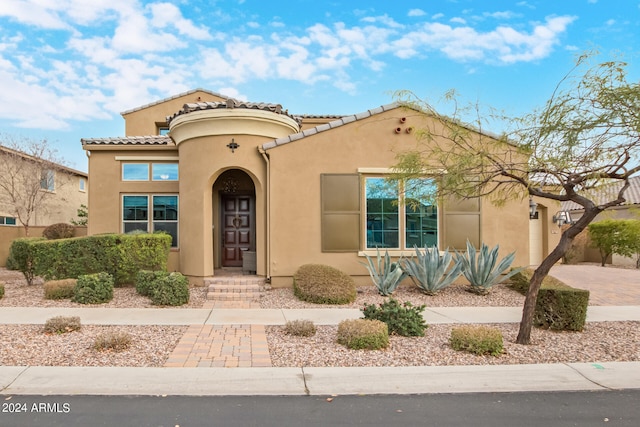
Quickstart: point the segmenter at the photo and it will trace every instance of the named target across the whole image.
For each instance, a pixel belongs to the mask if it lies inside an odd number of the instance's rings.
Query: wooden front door
[[[222,222],[223,226],[222,259],[222,267],[242,267],[242,254],[244,251],[251,250],[253,246],[253,197],[249,195],[222,195]]]

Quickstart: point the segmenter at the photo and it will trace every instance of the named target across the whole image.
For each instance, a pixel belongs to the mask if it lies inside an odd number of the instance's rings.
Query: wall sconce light
[[[565,224],[572,224],[573,222],[571,218],[570,213],[567,211],[559,211],[552,217],[552,221],[557,224],[559,228],[563,226]]]
[[[529,202],[529,211],[530,219],[535,219],[537,216],[537,204],[530,195]]]

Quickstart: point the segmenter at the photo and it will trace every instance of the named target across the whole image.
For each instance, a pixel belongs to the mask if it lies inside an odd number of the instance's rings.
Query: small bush
[[[11,270],[16,270],[22,272],[26,280],[28,285],[32,285],[35,277],[37,276],[34,249],[34,243],[40,241],[45,241],[41,238],[19,238],[13,240],[11,244],[7,261],[7,268]]]
[[[372,304],[366,305],[362,311],[365,319],[372,319],[384,322],[388,327],[389,333],[404,336],[424,336],[424,332],[427,326],[422,316],[425,306],[414,306],[408,301],[401,304],[395,299],[391,298],[378,306]]]
[[[94,349],[98,351],[110,351],[119,352],[128,349],[131,343],[131,338],[130,334],[123,332],[108,332],[106,333],[102,333],[97,336],[94,342]]]
[[[286,322],[284,329],[284,332],[289,335],[297,336],[308,337],[312,336],[316,334],[316,327],[312,321],[308,320],[294,320]]]
[[[352,320],[345,320],[339,323],[337,335],[337,342],[351,349],[359,349],[376,350],[388,347],[389,343],[389,337],[387,325],[383,322],[377,320],[363,319],[354,319]]]
[[[187,277],[178,272],[175,272],[159,278],[151,285],[149,296],[153,304],[158,305],[180,306],[189,302],[189,283]]]
[[[156,271],[142,270],[137,273],[136,278],[136,282],[135,287],[138,294],[144,296],[150,296],[152,288],[157,281],[169,275],[169,273],[165,271]]]
[[[304,301],[320,304],[347,304],[355,301],[356,295],[356,288],[355,283],[350,276],[330,266],[314,264],[308,264],[300,267],[293,276],[293,286],[294,294],[300,299]]]
[[[69,224],[63,223],[57,223],[47,226],[43,231],[43,235],[46,239],[50,240],[54,240],[74,237],[75,230],[73,226]]]
[[[4,283],[0,282],[0,298],[1,300],[4,296],[5,290]]]
[[[585,325],[589,296],[589,291],[570,287],[561,281],[548,275],[543,281],[537,298],[533,321],[534,326],[548,329],[557,330],[582,331]],[[511,288],[523,294],[527,293],[533,270],[526,269],[511,277]]]
[[[76,285],[77,281],[76,279],[65,279],[61,280],[57,280],[45,282],[43,286],[44,292],[44,298],[47,299],[54,300],[72,298],[74,294],[74,289]]]
[[[57,334],[61,334],[69,332],[77,331],[81,329],[81,324],[80,317],[76,316],[59,316],[48,319],[45,323],[44,328],[45,333]]]
[[[74,289],[72,301],[84,304],[97,304],[109,302],[113,297],[113,290],[114,282],[113,278],[110,274],[102,272],[88,275],[82,275],[78,277],[76,285]]]
[[[489,354],[495,356],[500,355],[503,351],[503,339],[502,334],[499,329],[483,326],[466,325],[452,329],[449,343],[453,349],[459,351],[466,351],[478,355]]]

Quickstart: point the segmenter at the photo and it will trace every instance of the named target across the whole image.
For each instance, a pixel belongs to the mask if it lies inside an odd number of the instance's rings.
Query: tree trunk
[[[586,209],[581,218],[569,228],[562,233],[560,241],[556,247],[542,262],[535,271],[531,279],[523,308],[523,314],[520,325],[516,343],[521,344],[530,344],[530,338],[533,318],[535,310],[538,294],[543,280],[548,274],[550,270],[564,255],[570,247],[576,236],[585,229],[590,222],[601,212],[601,209],[595,207],[590,209]]]
[[[516,339],[516,343],[521,344],[530,344],[530,338],[533,318],[535,310],[538,294],[543,280],[548,274],[551,268],[559,261],[570,246],[574,238],[569,238],[566,232],[563,233],[559,244],[543,261],[538,267],[531,278],[523,309],[523,314],[518,335]]]

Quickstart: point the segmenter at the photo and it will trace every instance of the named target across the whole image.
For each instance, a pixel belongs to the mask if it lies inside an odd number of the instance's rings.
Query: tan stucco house
[[[479,199],[433,206],[424,204],[414,210],[397,201],[401,190],[382,185],[399,151],[417,144],[413,130],[424,126],[425,115],[391,104],[349,116],[309,116],[292,114],[277,104],[241,102],[207,90],[198,89],[121,113],[125,120],[125,137],[82,139],[82,146],[89,154],[89,174],[92,184],[89,190],[90,217],[88,233],[166,230],[174,237],[169,269],[181,271],[196,282],[229,269],[243,268],[270,279],[273,286],[289,286],[295,270],[305,263],[329,264],[365,281],[369,275],[361,263],[365,253],[375,253],[375,247],[388,249],[393,255],[410,254],[414,246],[434,245],[463,249],[467,239],[474,243],[500,244],[502,253],[516,251],[518,265],[530,264],[530,223],[528,202],[524,199],[499,208]],[[539,229],[539,256],[547,253],[554,228],[541,202],[538,206]],[[426,180],[420,191],[427,191],[433,183]]]
[[[0,177],[0,225],[15,226],[21,226],[19,215],[23,215],[23,221],[27,216],[26,209],[31,211],[29,221],[29,226],[45,226],[57,223],[68,223],[73,219],[77,219],[77,209],[88,203],[88,174],[60,164],[45,162],[26,153],[0,145],[0,173],[4,176]]]

